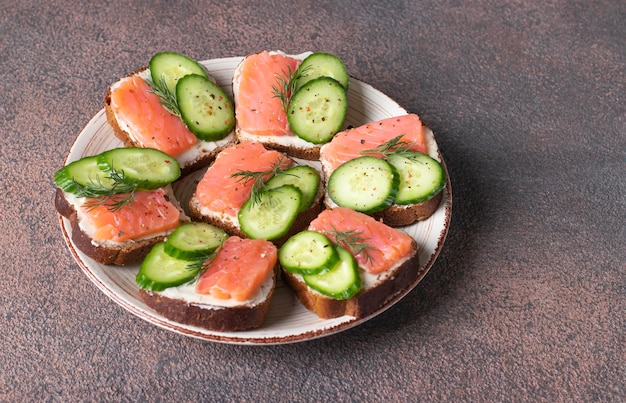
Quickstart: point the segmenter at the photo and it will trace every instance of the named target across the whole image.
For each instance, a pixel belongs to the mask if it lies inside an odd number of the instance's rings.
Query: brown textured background
[[[626,397],[626,113],[626,2],[619,0],[501,1],[497,0],[356,1],[223,2],[145,1],[5,1],[0,2],[0,266],[0,401],[460,401],[623,401]],[[121,309],[87,280],[66,248],[53,207],[53,171],[59,168],[75,137],[100,108],[107,85],[143,65],[156,51],[175,50],[199,59],[244,55],[265,49],[280,49],[294,54],[307,50],[329,51],[342,57],[350,73],[390,95],[433,128],[451,173],[454,204],[450,233],[442,253],[426,279],[394,308],[361,326],[330,337],[299,344],[276,346],[235,346],[198,341],[157,328]]]

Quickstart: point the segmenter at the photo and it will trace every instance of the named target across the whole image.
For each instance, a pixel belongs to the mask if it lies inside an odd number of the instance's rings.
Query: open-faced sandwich
[[[226,230],[229,234],[256,239],[270,240],[279,245],[290,235],[304,228],[322,210],[323,187],[320,174],[309,165],[298,165],[289,157],[278,151],[266,148],[259,142],[242,142],[230,146],[220,152],[213,163],[205,172],[189,202],[189,211],[193,219],[210,223]]]
[[[67,165],[55,172],[55,182],[57,186],[55,205],[58,212],[71,221],[72,239],[78,248],[88,256],[103,264],[123,265],[141,261],[154,244],[163,240],[182,222],[189,220],[173,195],[170,183],[179,178],[180,170],[178,162],[170,156],[156,149],[131,147],[112,149],[97,155],[82,158]]]
[[[290,156],[307,160],[318,160],[320,146],[328,142],[343,126],[347,109],[347,92],[349,77],[343,62],[337,57],[327,53],[312,53],[302,60],[278,51],[264,51],[246,56],[236,69],[233,79],[233,92],[236,109],[236,136],[239,141],[259,142],[270,148],[276,149],[286,153]]]
[[[388,226],[365,214],[343,207],[325,210],[315,219],[311,223],[308,229],[291,237],[279,250],[279,260],[284,278],[304,306],[322,318],[331,318],[347,315],[362,318],[379,309],[387,300],[407,286],[415,277],[419,269],[418,250],[415,240],[402,231]]]
[[[328,207],[343,206],[380,218],[389,226],[404,226],[429,217],[438,207],[446,181],[445,171],[440,162],[428,155],[426,133],[427,127],[423,126],[418,116],[413,114],[387,118],[343,131],[335,135],[331,141],[323,146],[320,153],[320,159],[326,179],[326,192],[325,202]]]
[[[164,242],[156,244],[143,262],[135,280],[140,288],[139,294],[146,304],[167,318],[181,323],[218,331],[235,331],[256,328],[262,324],[269,309],[276,282],[277,266],[277,250],[274,244],[263,239],[254,240],[227,235],[223,230],[205,223],[192,222],[183,224]]]
[[[181,54],[169,52],[162,52],[153,56],[149,64],[149,68],[143,68],[116,82],[109,87],[105,97],[105,108],[107,120],[112,127],[116,136],[127,146],[155,148],[167,153],[178,160],[184,174],[208,165],[218,152],[233,141],[235,122],[233,102],[199,63]]]

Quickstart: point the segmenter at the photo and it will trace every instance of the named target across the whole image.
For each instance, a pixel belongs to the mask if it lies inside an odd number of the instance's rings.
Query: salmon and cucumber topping
[[[373,274],[378,274],[390,268],[408,254],[411,249],[413,241],[409,235],[397,229],[392,228],[368,215],[360,213],[348,208],[339,207],[332,209],[325,210],[308,225],[310,230],[321,232],[325,234],[333,241],[351,252],[362,269]]]
[[[409,205],[418,203],[428,200],[438,194],[445,185],[446,179],[445,172],[440,163],[431,157],[420,152],[407,150],[401,151],[396,150],[380,157],[366,156],[357,157],[342,164],[330,175],[327,186],[329,198],[337,205],[350,208],[365,213],[373,213],[389,207],[394,204],[401,205]],[[381,152],[375,148],[374,153]]]
[[[423,125],[419,117],[415,113],[383,119],[345,130],[335,135],[331,142],[323,146],[320,152],[320,159],[325,171],[329,174],[340,165],[352,159],[362,156],[362,152],[372,150],[400,136],[399,141],[408,144],[409,150],[427,153],[426,138]]]
[[[387,209],[393,205],[408,206],[428,201],[440,193],[446,182],[445,170],[439,162],[427,154],[426,138],[423,125],[415,113],[396,117],[388,118],[344,131],[338,134],[327,144],[322,147],[320,160],[324,171],[328,178],[327,193],[332,205],[348,207],[364,213],[372,214]]]
[[[190,202],[190,209],[196,218],[214,223],[218,221],[232,228],[234,233],[241,231],[244,236],[257,239],[275,240],[284,236],[290,229],[300,214],[310,209],[321,196],[320,174],[311,166],[295,165],[294,161],[282,153],[275,150],[267,149],[260,143],[252,142],[241,142],[222,151],[202,177]]]
[[[159,291],[186,283],[196,278],[203,266],[214,254],[229,236],[221,229],[205,223],[189,222],[180,225],[166,240],[155,245],[143,261],[136,277],[136,281],[140,288]]]
[[[255,240],[226,235],[217,228],[209,225],[195,223],[196,227],[187,226],[181,227],[183,233],[191,231],[190,237],[194,240],[189,244],[193,249],[206,243],[214,245],[212,249],[191,258],[175,256],[170,253],[171,238],[154,246],[143,262],[136,277],[136,283],[142,289],[154,292],[158,292],[183,285],[188,291],[196,295],[197,303],[203,299],[212,301],[213,305],[220,305],[220,301],[235,301],[241,303],[251,299],[263,283],[273,276],[277,260],[277,249],[271,242],[259,239]],[[198,230],[205,231],[199,238]],[[174,295],[173,291],[165,295]]]

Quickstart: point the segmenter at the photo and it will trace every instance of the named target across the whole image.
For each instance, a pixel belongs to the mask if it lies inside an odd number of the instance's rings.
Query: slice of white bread
[[[209,207],[203,206],[194,192],[189,199],[188,210],[192,219],[208,223],[224,229],[228,234],[243,237],[247,236],[241,230],[237,215],[232,216],[221,212],[212,211]],[[272,241],[275,245],[280,245],[286,241],[289,237],[305,228],[310,222],[314,218],[323,210],[323,196],[325,192],[320,173],[320,184],[316,195],[310,208],[300,213],[287,233],[283,236]],[[213,165],[210,165],[207,170],[212,170]],[[214,191],[218,192],[221,190],[217,189]],[[294,165],[297,163],[292,160]]]
[[[328,319],[346,315],[361,318],[369,315],[382,307],[386,301],[410,285],[419,272],[419,258],[417,242],[406,234],[402,234],[406,246],[410,241],[410,249],[398,259],[385,265],[386,269],[375,274],[367,271],[362,267],[358,267],[361,280],[361,290],[351,298],[343,300],[335,299],[324,295],[308,286],[301,275],[282,269],[282,275],[284,280],[292,289],[298,298],[305,307],[316,314],[321,318]],[[351,230],[345,227],[345,221],[335,215],[331,225],[339,231]],[[386,225],[379,222],[375,227],[373,236],[378,237],[379,232],[384,232],[381,227]],[[393,237],[385,242],[398,243],[398,238]],[[361,231],[363,227],[356,225],[353,231]],[[400,230],[389,228],[393,231],[400,232]],[[321,214],[330,213],[328,209]],[[384,233],[388,236],[389,232]]]
[[[441,191],[433,197],[429,199],[419,203],[404,205],[393,204],[385,209],[370,215],[378,219],[382,219],[385,224],[394,227],[398,227],[410,225],[418,221],[424,220],[431,216],[437,209],[443,197],[443,192]],[[326,151],[329,148],[323,146],[320,153],[320,161],[326,182],[334,170],[325,157]],[[426,144],[430,150],[435,149],[434,136],[431,129],[424,125],[421,125],[425,135]],[[327,208],[332,208],[337,207],[327,192],[324,199],[324,202]]]
[[[258,135],[242,129],[237,122],[235,131],[237,141],[248,141],[259,142],[270,148],[283,152],[292,157],[313,161],[319,159],[320,146],[304,140],[292,133],[284,135]],[[232,81],[233,97],[237,107],[240,91],[240,83],[242,72],[247,56],[237,67],[234,73]],[[269,55],[280,55],[293,58],[299,61],[303,60],[310,52],[297,55],[287,55],[281,51],[269,51]]]
[[[234,131],[223,139],[218,141],[205,141],[199,140],[190,148],[181,154],[174,157],[178,160],[181,167],[182,175],[195,171],[208,165],[220,151],[234,141],[235,136]],[[133,76],[137,75],[144,79],[150,79],[150,72],[148,68],[142,68],[130,74],[108,87],[104,100],[106,117],[109,124],[113,129],[114,135],[122,141],[126,147],[146,147],[146,145],[141,143],[133,133],[133,128],[125,122],[121,120],[112,105],[111,96],[111,91],[124,80],[126,80]],[[168,113],[164,107],[164,113]],[[213,80],[209,74],[209,78]]]
[[[174,229],[139,239],[126,241],[118,243],[110,241],[95,241],[90,234],[91,230],[86,226],[79,206],[84,200],[75,197],[58,188],[55,194],[55,207],[58,213],[70,221],[73,242],[79,250],[101,264],[123,265],[141,262],[156,243],[164,241]],[[167,186],[168,200],[179,210],[180,222],[190,221],[174,196],[171,187]]]
[[[275,287],[278,270],[276,248],[267,241],[262,241],[263,247],[251,247],[249,243],[258,242],[245,239],[229,238],[241,248],[229,254],[230,258],[222,258],[218,255],[212,262],[207,271],[210,276],[215,274],[219,279],[212,283],[217,289],[218,296],[212,295],[210,290],[201,294],[196,287],[202,279],[193,281],[176,287],[172,287],[159,291],[139,290],[140,298],[155,311],[169,319],[180,323],[217,331],[237,331],[257,328],[262,325],[268,312]],[[250,295],[242,296],[238,299],[228,288],[233,276],[244,276],[243,284],[249,284],[245,273],[251,273],[252,277],[264,275],[259,284]],[[239,264],[232,265],[240,260],[247,260]],[[261,249],[260,256],[255,255]]]

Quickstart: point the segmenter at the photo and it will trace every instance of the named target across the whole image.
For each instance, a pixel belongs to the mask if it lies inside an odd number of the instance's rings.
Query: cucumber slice
[[[384,160],[370,156],[363,156],[349,161],[339,166],[330,176],[327,190],[330,197],[337,205],[350,208],[363,213],[372,213],[383,209],[394,203],[395,196],[398,190],[399,180],[395,168]]]
[[[194,60],[181,54],[173,52],[161,52],[154,55],[149,62],[149,67],[151,76],[153,83],[163,91],[167,91],[172,94],[176,94],[176,86],[179,79],[190,74],[196,74],[209,78],[204,68]]]
[[[98,158],[96,155],[82,158],[67,165],[55,172],[54,176],[55,184],[61,189],[66,192],[76,194],[80,194],[83,188],[98,188],[104,191],[113,189],[115,185],[115,181],[110,178],[108,174],[101,170],[97,162]]]
[[[260,194],[258,200],[251,198],[243,205],[238,214],[241,231],[250,238],[255,239],[260,239],[273,240],[285,235],[296,219],[301,202],[301,192],[297,187],[290,185],[286,185],[278,188],[266,190]]]
[[[292,131],[299,137],[314,144],[320,144],[328,142],[341,128],[345,119],[348,103],[346,91],[340,83],[330,77],[322,77],[311,80],[293,94],[287,112],[288,122]]]
[[[164,249],[165,242],[160,242],[153,247],[142,263],[136,278],[136,283],[140,288],[155,291],[159,291],[186,283],[194,279],[201,268],[200,265],[194,264],[194,262],[175,258],[167,254]]]
[[[219,247],[229,237],[224,230],[209,224],[201,222],[190,222],[179,225],[168,238],[164,246],[164,252],[175,258],[186,260],[196,260],[205,258]]]
[[[321,77],[329,77],[338,81],[347,91],[349,82],[349,76],[346,68],[341,59],[334,55],[322,52],[316,52],[306,57],[299,66],[295,75],[296,79],[295,88],[296,91],[306,83],[314,79]]]
[[[192,133],[202,140],[209,141],[215,141],[223,139],[235,128],[235,114],[233,104],[227,94],[216,84],[204,76],[192,74],[181,78],[176,86],[176,96],[182,119]]]
[[[128,148],[118,148],[106,151],[98,155],[97,163],[100,169],[107,173],[115,171],[123,174],[125,182],[137,184],[139,188],[148,190],[162,187],[177,180],[181,176],[180,165],[176,159],[159,150],[150,148],[144,148],[130,147]]]
[[[408,155],[402,155],[392,154],[387,157],[387,161],[396,168],[399,176],[400,183],[398,192],[396,195],[394,203],[402,205],[419,203],[428,200],[439,193],[445,185],[446,179],[445,172],[442,166],[439,162],[427,155],[419,152],[414,152]]]
[[[360,291],[361,285],[361,281],[357,264],[353,256],[345,249],[339,246],[336,246],[340,260],[331,271],[319,274],[303,276],[305,283],[313,289],[331,298],[340,300],[349,299]]]
[[[295,274],[310,275],[326,272],[332,269],[339,262],[340,257],[336,249],[328,237],[321,233],[313,231],[306,230],[296,234],[288,239],[281,247],[278,252],[278,258],[281,265],[284,269]]]
[[[285,170],[270,178],[266,183],[266,187],[269,189],[276,188],[285,185],[294,185],[301,191],[302,195],[299,212],[305,211],[311,207],[319,189],[320,179],[319,173],[313,168],[307,165],[299,165]]]

